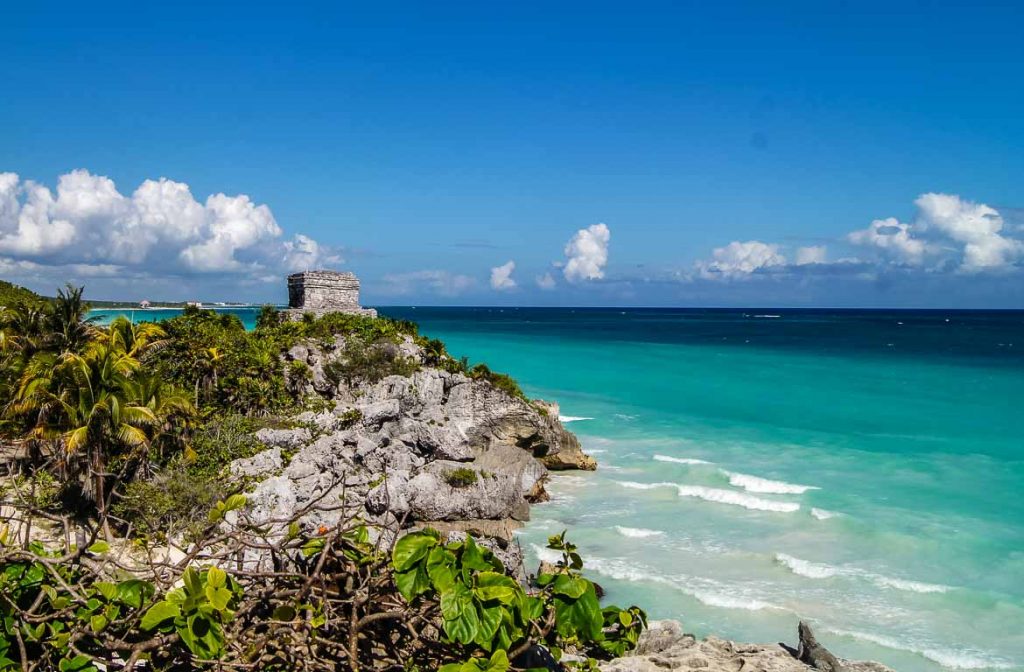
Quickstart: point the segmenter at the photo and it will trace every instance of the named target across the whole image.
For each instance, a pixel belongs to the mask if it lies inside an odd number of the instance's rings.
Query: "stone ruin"
[[[319,316],[326,313],[335,312],[364,315],[372,317],[378,316],[375,310],[361,307],[359,301],[359,280],[353,273],[318,270],[296,273],[288,276],[289,309],[286,311],[292,319],[301,319],[302,314],[311,313]]]

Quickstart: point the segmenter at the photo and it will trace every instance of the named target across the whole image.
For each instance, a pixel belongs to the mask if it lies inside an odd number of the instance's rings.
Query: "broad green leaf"
[[[486,669],[490,672],[505,672],[510,669],[510,662],[506,651],[501,649],[492,652],[488,665]]]
[[[465,585],[459,584],[455,584],[452,589],[441,594],[440,605],[442,616],[447,620],[457,619],[463,612],[472,607],[472,595],[469,589]]]
[[[603,619],[593,584],[586,582],[587,586],[585,592],[576,599],[568,598],[562,595],[557,594],[553,597],[556,615],[556,629],[559,635],[565,638],[577,636],[584,642],[601,640]]]
[[[224,586],[226,579],[226,572],[215,566],[211,566],[208,571],[206,579],[207,585],[217,588]]]
[[[491,569],[491,564],[485,559],[483,551],[475,542],[472,536],[467,536],[463,553],[461,559],[463,567],[467,568],[471,570],[483,571]]]
[[[245,506],[247,499],[243,494],[236,494],[228,497],[228,498],[224,503],[224,512],[237,510]]]
[[[70,659],[66,658],[61,660],[58,665],[60,672],[85,672],[96,669],[91,663],[91,659],[84,655],[79,654]]]
[[[102,582],[96,582],[93,587],[107,600],[110,601],[114,600],[118,594],[117,586],[114,583]]]
[[[434,587],[437,591],[442,593],[451,589],[455,581],[455,573],[453,568],[456,561],[455,555],[444,547],[439,546],[432,548],[427,558],[426,566],[427,572]]]
[[[581,577],[573,576],[566,574],[560,574],[555,577],[553,588],[553,592],[557,595],[563,595],[570,598],[577,598],[584,594],[588,587],[592,585],[589,581]]]
[[[407,571],[395,573],[394,581],[400,592],[407,601],[412,601],[416,596],[425,592],[430,589],[431,585],[429,577],[424,569],[420,567],[415,567]]]
[[[478,604],[477,605],[479,625],[476,637],[474,641],[483,649],[490,650],[492,642],[502,621],[502,612],[505,610],[499,605],[488,607]]]
[[[156,603],[146,612],[141,621],[141,627],[145,630],[151,630],[168,620],[178,618],[181,614],[181,609],[178,604],[164,600]]]
[[[188,567],[183,574],[183,580],[187,593],[193,595],[202,594],[203,586],[200,573],[192,567]]]
[[[437,537],[426,533],[426,530],[406,535],[397,542],[393,552],[392,561],[395,569],[400,572],[407,570],[426,556],[432,548],[438,545]]]
[[[133,579],[119,583],[117,587],[119,598],[128,606],[136,609],[141,608],[143,602],[155,593],[152,584],[139,580]]]
[[[450,620],[446,619],[444,625],[445,631],[449,638],[460,643],[465,645],[471,643],[476,637],[479,626],[479,620],[475,609],[467,608],[461,611],[457,618]]]
[[[512,604],[521,588],[514,580],[507,576],[496,572],[480,572],[476,578],[476,584],[475,593],[478,598],[484,601],[497,600],[505,604]]]
[[[108,552],[110,549],[110,545],[105,541],[98,541],[93,544],[87,548],[87,551],[93,554],[100,554]]]
[[[90,627],[94,633],[98,633],[102,631],[108,624],[108,620],[105,616],[101,615],[95,615],[90,618]]]
[[[223,587],[216,587],[209,583],[205,589],[205,594],[212,607],[218,611],[225,611],[233,594],[227,589]]]

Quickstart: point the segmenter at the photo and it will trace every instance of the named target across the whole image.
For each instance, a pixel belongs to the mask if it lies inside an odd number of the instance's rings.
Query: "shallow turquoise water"
[[[1024,669],[1024,434],[1020,417],[1024,393],[1024,313],[986,313],[773,311],[777,318],[736,311],[656,311],[384,308],[383,313],[418,320],[424,333],[444,339],[455,353],[512,373],[531,395],[560,401],[562,414],[601,466],[595,474],[556,475],[550,488],[554,501],[533,508],[534,518],[519,538],[536,560],[547,535],[565,528],[580,546],[589,570],[617,603],[642,603],[654,617],[678,617],[689,630],[754,641],[794,641],[797,618],[812,619],[822,640],[844,656],[878,659],[900,670]]]

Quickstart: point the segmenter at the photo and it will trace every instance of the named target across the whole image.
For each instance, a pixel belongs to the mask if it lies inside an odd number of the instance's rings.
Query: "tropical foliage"
[[[247,331],[236,317],[191,308],[159,325],[116,319],[104,328],[91,323],[81,289],[69,286],[50,301],[23,294],[0,306],[0,445],[10,471],[0,482],[0,670],[222,670],[442,669],[446,672],[525,669],[548,657],[548,669],[594,669],[596,659],[620,655],[634,645],[647,620],[640,608],[600,607],[596,586],[582,575],[583,562],[575,547],[559,534],[548,541],[561,558],[525,585],[491,551],[471,537],[445,540],[431,528],[399,536],[393,529],[370,528],[356,514],[313,530],[299,519],[249,522],[244,509],[246,481],[228,477],[227,464],[263,449],[253,435],[263,427],[295,427],[295,412],[311,407],[312,369],[288,351],[313,344],[332,355],[323,375],[333,384],[356,386],[394,374],[409,375],[425,364],[459,372],[525,399],[520,387],[509,377],[449,356],[442,342],[420,336],[413,323],[340,314],[290,321],[271,308],[261,310],[255,330]],[[446,477],[460,488],[490,475],[458,467]],[[338,418],[348,425],[361,420],[358,409]],[[421,348],[418,357],[407,356],[410,338]],[[315,500],[306,509],[338,510]],[[31,533],[46,526],[45,545]]]

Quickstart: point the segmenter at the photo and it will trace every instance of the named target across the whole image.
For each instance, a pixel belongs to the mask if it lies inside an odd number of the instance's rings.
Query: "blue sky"
[[[0,276],[46,291],[66,280],[84,283],[93,298],[285,300],[283,274],[310,265],[352,269],[363,279],[365,301],[374,304],[984,306],[1024,307],[1024,48],[1021,3],[484,3],[95,4],[59,2],[5,7],[0,41]]]

